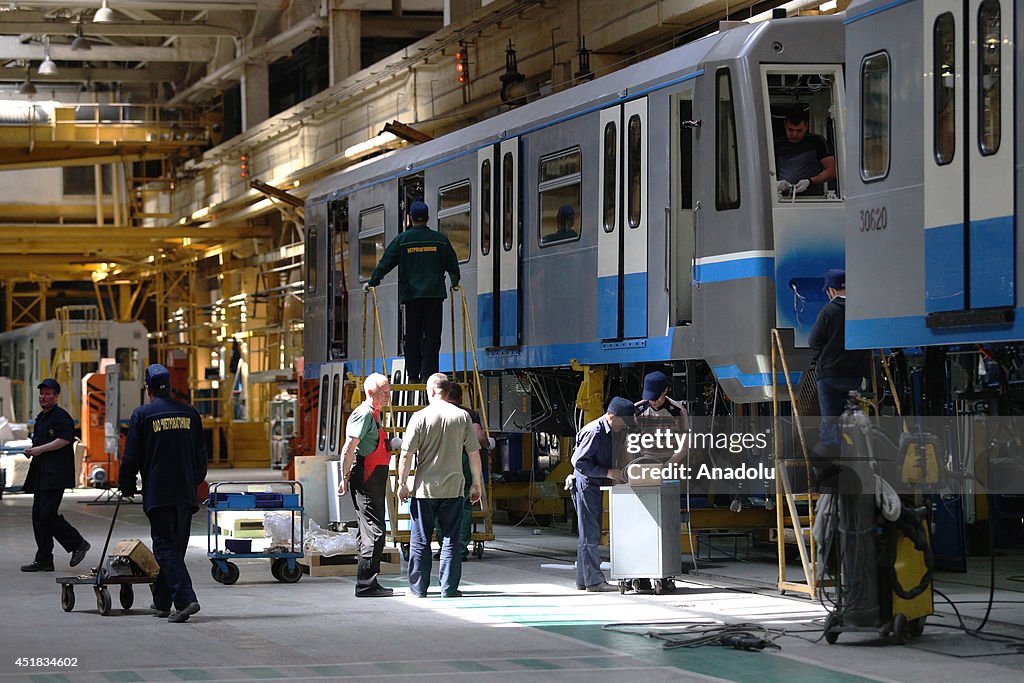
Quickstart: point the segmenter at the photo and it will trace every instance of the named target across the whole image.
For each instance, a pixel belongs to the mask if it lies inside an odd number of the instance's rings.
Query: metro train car
[[[846,232],[848,285],[846,345],[855,348],[910,347],[944,348],[1024,340],[1024,293],[1016,285],[1024,280],[1024,241],[1018,236],[1024,204],[1024,136],[1018,136],[1023,89],[1018,75],[1024,72],[1024,53],[1014,48],[1024,39],[1024,3],[1013,0],[956,0],[900,1],[866,0],[851,4],[845,17],[850,121],[860,122],[849,130],[846,191],[849,214]]]
[[[493,374],[570,366],[570,361],[600,367],[705,360],[730,399],[739,402],[764,401],[772,394],[770,331],[781,327],[795,382],[809,358],[805,340],[826,297],[821,291],[825,271],[843,265],[845,128],[843,23],[840,16],[783,19],[732,28],[433,140],[372,159],[319,182],[306,204],[305,374],[316,379],[320,362],[349,361],[351,370],[361,375],[362,288],[387,243],[406,226],[406,206],[421,196],[432,210],[430,225],[447,234],[458,253],[482,372]],[[785,114],[795,108],[807,113],[810,130],[827,139],[841,171],[816,194],[778,193],[773,141],[784,135]],[[377,287],[386,356],[400,356],[401,326],[394,271]],[[461,367],[461,354],[452,359],[446,314],[441,370]]]
[[[146,327],[140,322],[89,321],[87,335],[84,323],[72,321],[72,329],[82,333],[73,336],[78,351],[94,351],[95,358],[113,358],[119,366],[120,406],[121,419],[126,420],[143,401],[144,370],[148,357],[148,341]],[[0,333],[0,375],[22,383],[22,391],[15,391],[13,397],[17,418],[23,421],[35,416],[38,409],[36,398],[36,387],[41,380],[52,375],[53,362],[57,354],[60,334],[58,320],[48,320],[6,332]],[[62,386],[59,404],[77,419],[81,409],[81,381],[83,376],[98,369],[97,362],[72,362],[69,373],[71,386]]]

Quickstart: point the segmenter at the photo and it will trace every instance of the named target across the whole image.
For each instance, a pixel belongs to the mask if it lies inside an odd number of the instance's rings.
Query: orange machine
[[[81,439],[86,451],[80,474],[81,481],[98,488],[108,488],[116,485],[118,472],[117,454],[106,453],[105,432],[106,402],[106,375],[99,373],[92,373],[83,378],[84,390],[82,394],[81,427]]]

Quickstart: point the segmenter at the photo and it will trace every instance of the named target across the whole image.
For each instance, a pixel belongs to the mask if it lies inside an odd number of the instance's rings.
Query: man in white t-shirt
[[[481,500],[482,474],[478,441],[469,415],[465,410],[446,401],[444,397],[450,383],[443,373],[434,373],[426,382],[429,405],[413,415],[407,428],[399,462],[398,495],[403,502],[409,500],[411,524],[409,570],[410,592],[417,597],[426,597],[430,583],[431,563],[430,541],[436,521],[442,529],[440,568],[441,597],[460,597],[461,558],[455,550],[461,531],[465,481],[462,468],[463,448],[468,455],[472,479],[469,496],[473,504]],[[413,488],[408,488],[413,455],[417,461]]]

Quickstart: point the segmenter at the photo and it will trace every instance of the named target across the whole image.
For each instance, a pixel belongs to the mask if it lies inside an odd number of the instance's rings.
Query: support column
[[[462,23],[471,14],[477,10],[484,4],[488,4],[489,0],[482,2],[482,0],[444,0],[444,27],[454,23]]]
[[[247,130],[269,118],[269,72],[267,64],[263,62],[252,62],[245,65],[241,85],[242,107],[242,130]]]
[[[361,69],[360,52],[361,30],[360,11],[335,9],[342,4],[339,0],[331,0],[331,7],[329,17],[329,39],[330,55],[329,72],[330,84],[336,84]]]

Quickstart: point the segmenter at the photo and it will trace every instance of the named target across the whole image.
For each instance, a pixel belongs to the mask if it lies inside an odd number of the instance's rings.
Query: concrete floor
[[[291,586],[272,580],[267,560],[239,561],[242,577],[233,587],[214,583],[206,556],[206,517],[202,512],[195,517],[189,564],[203,610],[186,624],[171,624],[148,615],[149,593],[143,586],[131,611],[114,610],[110,617],[100,617],[89,587],[78,587],[76,609],[63,613],[54,577],[76,573],[67,567],[67,555],[58,551],[56,573],[26,574],[17,569],[34,554],[28,494],[6,494],[0,504],[4,617],[0,637],[0,681],[191,681],[276,680],[454,681],[475,679],[549,681],[733,681],[754,683],[844,681],[1021,681],[1024,649],[972,638],[950,627],[957,622],[948,608],[940,605],[921,638],[902,648],[870,634],[843,634],[838,646],[817,642],[824,610],[806,599],[779,596],[773,588],[775,561],[700,563],[700,574],[679,581],[679,590],[673,595],[591,594],[574,590],[574,538],[565,530],[499,526],[483,560],[465,564],[462,599],[355,599],[351,578],[305,578]],[[664,650],[656,640],[605,630],[606,623],[640,621],[757,622],[792,633],[777,640],[782,649],[752,654],[721,647]],[[67,494],[62,512],[94,544],[83,567],[96,564],[114,506],[83,505],[97,495],[92,490]],[[987,632],[1024,637],[1024,594],[1000,590]],[[939,587],[956,601],[987,600],[988,589],[965,582],[972,575],[940,576]],[[121,507],[114,538],[148,538],[148,526],[139,505]],[[77,658],[76,666],[18,666],[18,658]],[[961,613],[981,616],[985,604],[962,602]],[[383,581],[403,592],[406,582],[397,575]],[[987,563],[973,571],[987,578]],[[1024,574],[1018,557],[1016,575]]]

